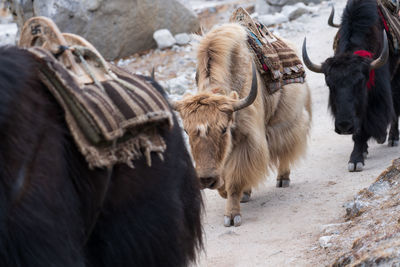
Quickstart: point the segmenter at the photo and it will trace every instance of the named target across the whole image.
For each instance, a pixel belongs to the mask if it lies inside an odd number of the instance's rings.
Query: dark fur
[[[0,266],[179,266],[185,266],[196,257],[196,252],[202,245],[202,233],[200,217],[202,202],[197,178],[176,119],[174,128],[163,132],[167,147],[164,163],[156,156],[152,157],[153,167],[148,167],[144,159],[134,161],[135,170],[123,165],[115,165],[110,187],[99,217],[91,234],[87,237],[99,207],[100,192],[104,187],[107,170],[90,170],[74,143],[65,123],[62,111],[55,100],[37,78],[37,66],[29,54],[15,47],[1,47],[0,55]]]
[[[400,113],[398,96],[400,92],[400,75],[395,75],[391,84],[390,80],[394,70],[392,65],[399,59],[397,55],[390,54],[390,62],[376,71],[375,87],[368,91],[366,84],[369,79],[369,67],[372,59],[365,58],[352,54],[358,50],[366,50],[373,53],[376,59],[380,54],[383,48],[383,34],[384,26],[379,16],[376,0],[349,0],[343,14],[341,27],[339,33],[340,39],[334,57],[327,59],[323,65],[323,71],[330,90],[329,103],[332,113],[335,119],[335,130],[340,134],[353,134],[353,139],[355,143],[350,162],[355,164],[359,162],[365,163],[363,153],[367,152],[367,141],[372,137],[382,144],[386,139],[388,125],[392,122],[392,129],[389,136],[389,143],[393,146],[393,142],[399,140],[397,120]]]

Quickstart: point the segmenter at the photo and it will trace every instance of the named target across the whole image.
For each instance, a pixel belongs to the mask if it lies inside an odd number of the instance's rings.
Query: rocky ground
[[[346,214],[341,222],[324,226],[322,230],[323,236],[319,238],[320,248],[316,250],[318,257],[310,258],[312,263],[326,262],[338,266],[400,266],[400,159],[396,159],[390,167],[382,173],[372,185],[360,191],[353,200],[345,204]]]
[[[369,267],[376,263],[395,263],[394,256],[399,257],[399,197],[400,163],[396,161],[393,167],[376,179],[400,154],[399,148],[391,148],[371,142],[365,170],[359,173],[348,173],[347,163],[353,144],[350,136],[340,136],[334,133],[332,120],[327,108],[328,90],[322,75],[307,72],[307,80],[312,90],[313,104],[313,126],[309,141],[309,148],[306,156],[292,171],[292,183],[290,189],[275,188],[275,178],[273,174],[253,192],[252,201],[242,205],[243,224],[239,227],[225,228],[223,224],[223,214],[225,202],[215,191],[204,190],[205,210],[204,224],[205,238],[205,250],[201,255],[197,266],[326,266],[334,264],[340,266],[364,263]],[[172,47],[164,50],[154,49],[115,61],[114,63],[135,72],[149,75],[154,67],[157,79],[173,99],[181,98],[185,92],[195,92],[195,52],[196,40],[189,45]],[[330,4],[334,4],[340,15],[346,0],[327,1],[313,7],[311,11],[291,21],[269,27],[273,32],[293,42],[300,51],[304,36],[307,36],[310,57],[316,62],[320,62],[333,54],[332,41],[337,29],[328,27],[327,21],[330,11]],[[186,5],[192,7],[199,16],[205,32],[214,25],[227,21],[232,11],[239,5],[247,8],[250,13],[254,11],[255,0],[224,0],[220,1],[190,0],[181,0]]]

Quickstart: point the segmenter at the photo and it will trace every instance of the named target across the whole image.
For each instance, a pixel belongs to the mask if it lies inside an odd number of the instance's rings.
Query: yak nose
[[[335,131],[339,134],[352,134],[354,129],[354,125],[353,121],[349,120],[342,120],[335,123]]]
[[[214,177],[200,177],[200,183],[203,189],[207,188],[211,189],[215,189],[214,187],[216,186],[218,177],[212,176]]]

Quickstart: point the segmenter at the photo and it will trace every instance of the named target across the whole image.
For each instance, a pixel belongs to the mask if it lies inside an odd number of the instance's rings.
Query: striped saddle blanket
[[[32,47],[27,49],[40,64],[39,74],[41,81],[45,84],[64,110],[67,124],[74,139],[79,149],[86,159],[90,167],[110,167],[118,163],[125,163],[133,168],[133,161],[145,155],[148,165],[151,165],[151,152],[159,153],[160,158],[167,147],[160,133],[162,128],[169,128],[173,126],[173,116],[168,104],[162,95],[143,77],[131,74],[111,64],[108,65],[110,71],[116,78],[111,78],[105,81],[101,81],[101,85],[93,83],[85,84],[77,82],[73,75],[49,50],[38,47]]]
[[[254,54],[255,62],[267,88],[268,93],[272,94],[282,88],[283,85],[294,83],[304,83],[305,79],[305,71],[302,62],[297,56],[295,51],[288,46],[284,41],[275,36],[262,24],[253,20],[244,8],[239,8],[231,15],[230,22],[238,23],[246,29],[248,33],[248,44],[249,50]]]

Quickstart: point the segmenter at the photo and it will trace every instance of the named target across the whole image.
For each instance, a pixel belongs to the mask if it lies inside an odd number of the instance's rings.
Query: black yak
[[[152,155],[152,167],[148,167],[145,159],[135,160],[133,169],[123,164],[115,165],[103,204],[101,201],[108,173],[102,169],[90,170],[87,163],[78,150],[65,123],[63,111],[43,84],[38,80],[38,66],[29,52],[15,47],[0,47],[0,54],[0,266],[186,266],[196,258],[196,251],[202,245],[201,214],[202,201],[197,178],[176,119],[173,130],[165,130],[161,133],[167,145],[163,161]],[[155,82],[149,80],[156,88],[161,89]]]
[[[303,58],[306,65],[313,72],[324,73],[326,82],[330,90],[329,99],[329,105],[335,120],[335,131],[339,134],[353,134],[354,146],[348,165],[349,171],[362,171],[364,166],[364,160],[368,152],[367,142],[371,137],[381,144],[385,142],[387,134],[387,128],[391,124],[388,141],[389,146],[397,146],[399,142],[398,117],[400,113],[400,77],[396,68],[399,57],[390,51],[389,55],[388,43],[384,23],[379,13],[378,6],[376,0],[349,0],[344,11],[338,37],[337,47],[334,56],[328,59],[321,65],[313,64],[307,54],[305,40],[303,46]]]

